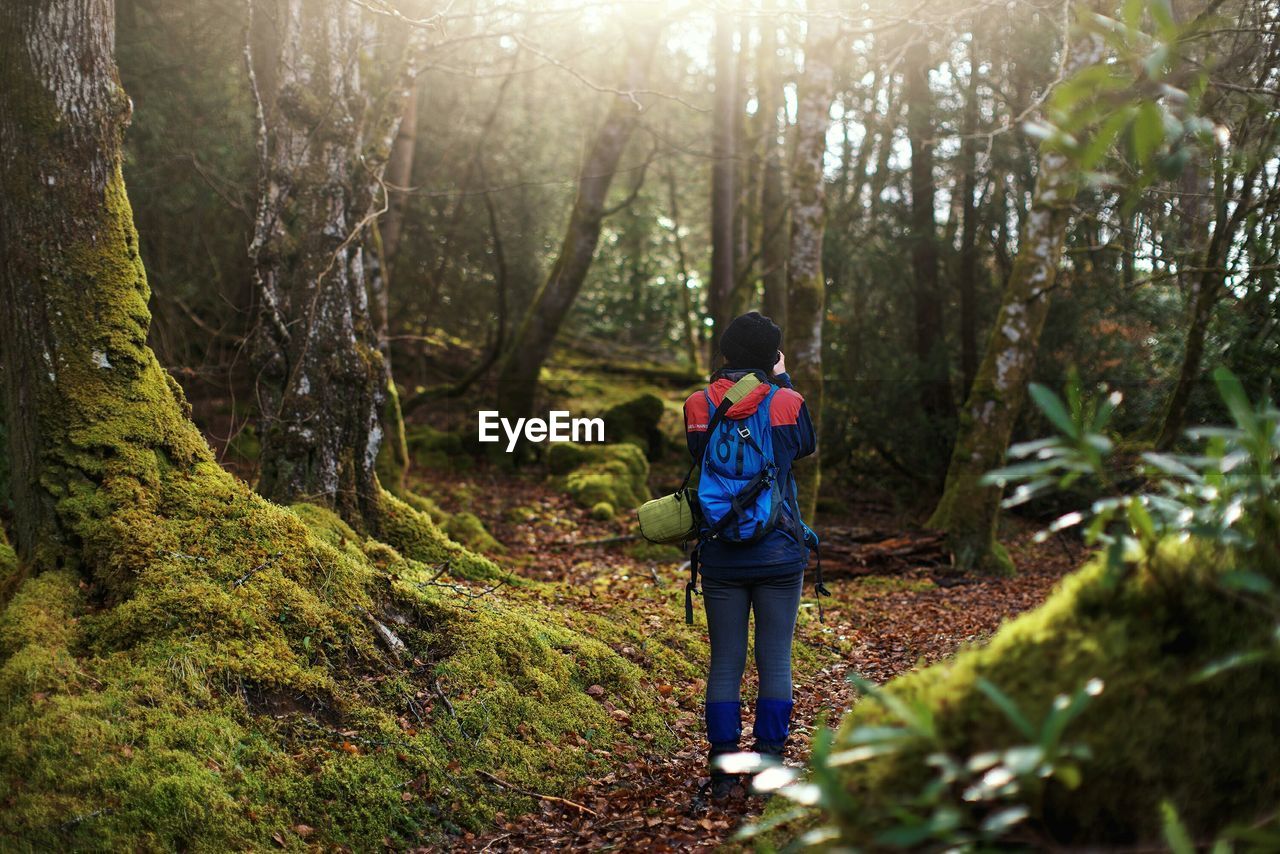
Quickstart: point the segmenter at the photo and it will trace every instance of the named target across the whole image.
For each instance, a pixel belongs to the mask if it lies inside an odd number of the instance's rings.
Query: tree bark
[[[783,100],[782,82],[777,70],[777,23],[770,15],[776,8],[776,1],[766,4],[761,26],[761,40],[758,60],[759,76],[758,85],[759,113],[762,119],[763,170],[761,193],[761,276],[763,288],[763,311],[783,329],[787,329],[787,269],[789,208],[784,185],[784,147],[780,141],[780,133],[786,122],[778,122]]]
[[[1012,562],[996,538],[1001,488],[979,483],[982,475],[1002,464],[1024,398],[1060,263],[1072,202],[1076,194],[1076,173],[1065,155],[1043,149],[1034,194],[998,314],[972,389],[962,411],[942,498],[927,524],[946,532],[957,572],[972,570],[1004,574],[1013,571]],[[1070,47],[1065,69],[1067,77],[1102,60],[1103,48],[1100,38],[1087,34]]]
[[[132,106],[120,86],[113,56],[114,18],[111,0],[16,0],[0,5],[0,10],[0,147],[0,256],[0,342],[10,453],[15,545],[25,564],[37,571],[59,567],[77,568],[101,581],[109,599],[120,595],[130,580],[119,568],[122,545],[149,515],[161,512],[160,482],[195,477],[203,467],[218,470],[206,442],[188,419],[188,407],[176,382],[162,369],[147,343],[149,290],[121,172],[121,140]]]
[[[929,85],[931,62],[927,31],[916,34],[904,57],[904,98],[907,110],[907,133],[911,151],[910,170],[911,194],[910,218],[912,241],[914,340],[920,403],[927,423],[930,451],[943,445],[953,413],[949,374],[949,361],[942,320],[943,299],[939,279],[939,253],[935,204],[933,94]]]
[[[823,399],[822,338],[825,309],[825,281],[822,266],[823,237],[826,219],[826,199],[823,164],[835,86],[834,60],[840,36],[839,20],[833,3],[815,0],[808,18],[804,70],[799,85],[793,169],[793,197],[788,284],[787,328],[784,349],[789,355],[788,366],[795,386],[805,397],[813,422],[820,427]],[[808,518],[814,518],[820,481],[818,454],[798,462],[795,468],[801,513]]]
[[[505,417],[526,417],[532,414],[539,374],[561,326],[581,288],[592,263],[606,211],[605,204],[618,164],[639,121],[640,111],[632,96],[617,94],[581,168],[576,196],[559,254],[514,336],[499,372],[498,390]],[[660,30],[658,25],[650,24],[633,33],[625,64],[624,78],[619,88],[625,93],[644,88]]]
[[[374,469],[383,437],[382,416],[389,381],[366,291],[363,234],[383,202],[380,180],[412,77],[396,78],[400,99],[377,108],[361,81],[365,28],[360,7],[342,0],[278,0],[274,16],[257,15],[256,25],[274,21],[275,56],[251,61],[251,68],[266,67],[275,88],[263,94],[259,141],[262,174],[252,251],[260,316],[252,340],[261,423],[260,493],[281,504],[305,500],[334,508],[345,520],[372,535],[379,531],[381,489]]]
[[[735,30],[732,12],[722,7],[716,14],[714,41],[715,89],[712,122],[711,266],[708,287],[708,309],[713,322],[710,345],[712,353],[711,364],[715,364],[718,339],[731,317],[731,301],[736,279],[734,265],[736,252],[735,239],[736,186],[735,127],[738,112],[736,67],[733,40]]]

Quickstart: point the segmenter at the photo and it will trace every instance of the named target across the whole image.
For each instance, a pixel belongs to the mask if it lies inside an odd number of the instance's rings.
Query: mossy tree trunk
[[[640,108],[633,94],[644,87],[661,27],[653,22],[636,28],[630,35],[622,84],[580,168],[577,193],[560,250],[549,274],[542,283],[509,346],[499,371],[497,392],[504,417],[526,417],[532,414],[539,375],[561,326],[584,283],[595,253],[606,211],[605,203],[621,158],[640,119]]]
[[[784,184],[784,148],[781,142],[779,118],[783,97],[783,84],[777,69],[777,23],[769,14],[776,9],[776,3],[770,2],[766,7],[761,26],[758,60],[759,75],[758,94],[763,136],[763,171],[761,193],[761,276],[763,288],[763,312],[785,330],[787,326],[787,270],[789,209]]]
[[[831,108],[835,93],[835,73],[833,63],[841,33],[835,3],[814,0],[807,23],[804,72],[799,84],[794,160],[792,174],[793,194],[788,279],[787,329],[783,345],[795,387],[805,396],[814,425],[820,428],[823,399],[822,336],[825,311],[825,280],[822,265],[823,236],[827,215],[823,165]],[[814,517],[820,480],[819,454],[795,464],[801,514],[810,519]]]
[[[252,247],[259,317],[252,341],[261,424],[260,493],[282,504],[306,500],[335,509],[346,521],[370,533],[378,532],[381,491],[375,468],[383,437],[382,424],[389,386],[365,280],[364,232],[383,202],[382,173],[412,75],[395,76],[391,84],[398,100],[375,101],[361,75],[377,76],[369,66],[367,39],[378,30],[369,26],[360,7],[345,0],[278,0],[270,11],[259,7],[253,25],[268,30],[272,54],[260,50],[250,63],[259,81],[261,181]]]
[[[0,255],[0,343],[11,462],[15,544],[25,563],[36,570],[64,567],[102,572],[120,543],[119,514],[159,513],[157,487],[163,478],[214,462],[207,445],[190,420],[181,391],[147,346],[149,292],[121,172],[121,139],[132,105],[120,85],[113,57],[114,12],[111,0],[16,0],[0,5],[0,80]],[[116,579],[102,578],[107,595],[117,592]]]
[[[933,94],[928,80],[932,65],[928,31],[923,29],[915,34],[904,58],[904,98],[907,110],[907,135],[911,150],[910,169],[911,202],[910,211],[911,251],[913,286],[914,341],[919,399],[926,422],[929,451],[938,450],[939,459],[945,452],[944,443],[954,411],[950,383],[950,367],[942,320],[944,298],[940,291],[939,270],[939,246],[935,213],[935,203]],[[930,480],[936,476],[936,471],[929,471]]]
[[[1002,464],[1025,397],[1057,275],[1078,178],[1068,157],[1047,147],[1042,151],[1031,208],[1028,212],[997,317],[987,341],[984,357],[962,410],[942,496],[927,525],[945,531],[957,573],[972,570],[1001,574],[1014,570],[1009,557],[996,538],[1002,489],[979,482],[984,474]],[[1101,39],[1087,34],[1070,46],[1065,66],[1066,78],[1103,59]]]

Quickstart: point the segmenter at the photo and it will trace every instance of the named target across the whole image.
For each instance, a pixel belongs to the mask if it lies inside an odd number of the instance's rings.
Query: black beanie
[[[783,331],[772,320],[756,311],[751,311],[734,319],[726,328],[720,338],[720,350],[730,367],[768,371],[776,364]]]

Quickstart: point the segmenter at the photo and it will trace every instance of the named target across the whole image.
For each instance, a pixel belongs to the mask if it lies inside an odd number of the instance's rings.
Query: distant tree
[[[798,100],[792,180],[793,191],[789,261],[787,323],[785,345],[794,386],[805,396],[814,424],[820,423],[823,403],[823,325],[825,317],[825,283],[822,262],[826,209],[824,163],[831,110],[835,94],[835,69],[833,64],[840,39],[840,22],[835,3],[813,0],[807,19],[804,71],[798,85]],[[815,514],[820,477],[818,454],[795,466],[801,513],[811,519]]]
[[[736,128],[739,115],[737,61],[734,45],[735,24],[733,15],[728,6],[721,6],[716,13],[713,44],[715,92],[712,121],[711,258],[711,270],[708,285],[708,308],[712,323],[711,349],[714,355],[718,337],[731,317],[732,301],[736,280],[735,262],[737,257],[735,221],[737,202]]]
[[[778,69],[778,23],[770,14],[776,11],[776,1],[768,0],[761,21],[757,87],[762,134],[763,166],[760,213],[761,277],[763,288],[763,312],[785,329],[787,325],[787,266],[789,211],[785,188],[785,152],[781,140],[781,132],[786,123],[783,108],[783,81]]]
[[[577,183],[577,193],[556,261],[514,334],[497,376],[498,390],[507,417],[525,417],[532,414],[539,375],[561,327],[586,278],[598,244],[602,224],[608,212],[605,203],[620,162],[641,115],[634,93],[644,88],[661,28],[655,21],[637,25],[628,35],[629,43],[621,86],[581,165]]]
[[[948,346],[942,319],[947,301],[940,290],[940,254],[935,213],[935,156],[934,96],[929,79],[932,64],[928,27],[921,27],[911,38],[904,55],[904,97],[907,113],[907,135],[911,150],[910,173],[911,201],[910,211],[911,253],[913,276],[914,348],[917,365],[921,411],[926,421],[931,445],[943,443],[953,414]]]

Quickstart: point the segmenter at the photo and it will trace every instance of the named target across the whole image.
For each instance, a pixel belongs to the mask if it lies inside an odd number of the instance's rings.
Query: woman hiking
[[[754,721],[754,751],[781,758],[788,736],[792,705],[791,649],[809,547],[817,541],[800,517],[791,463],[814,452],[817,436],[803,397],[792,389],[781,350],[781,328],[754,310],[731,321],[718,342],[726,364],[712,375],[709,387],[690,396],[684,406],[687,444],[694,461],[702,463],[698,494],[704,520],[692,562],[694,577],[700,572],[710,643],[710,661],[704,700],[713,799],[728,797],[738,779],[716,768],[714,758],[741,749],[741,683],[746,663],[749,615],[755,614],[755,656],[759,682]],[[753,373],[762,382],[715,419],[717,408],[735,383]]]

